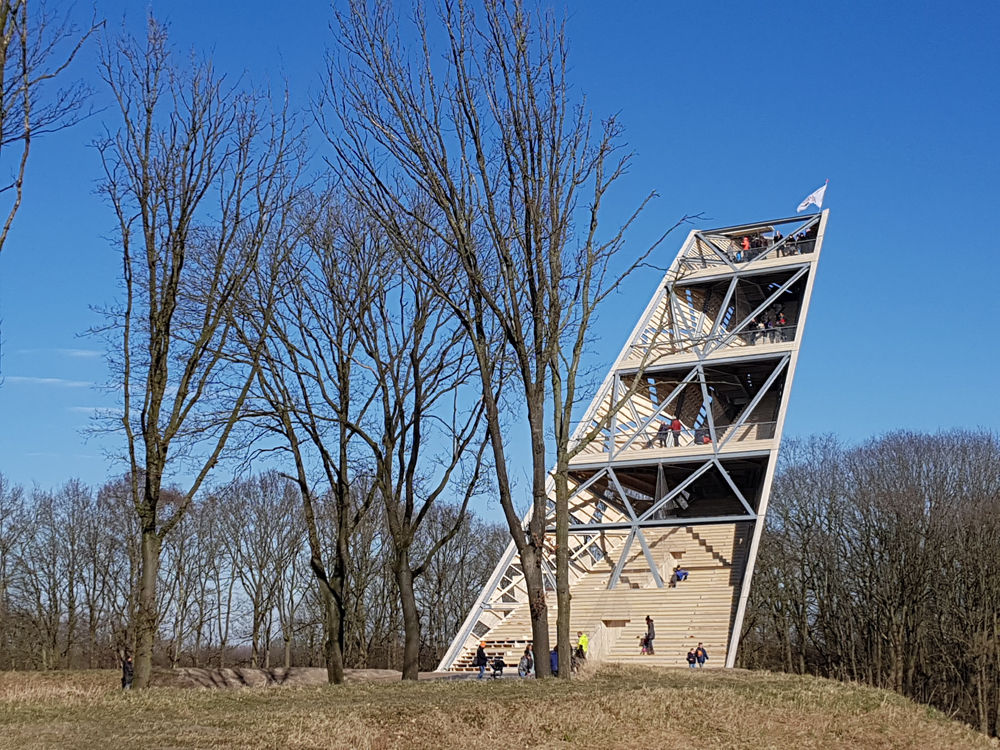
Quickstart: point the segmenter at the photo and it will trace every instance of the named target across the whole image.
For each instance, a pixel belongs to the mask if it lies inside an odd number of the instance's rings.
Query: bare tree
[[[294,469],[289,475],[298,484],[310,554],[310,566],[317,582],[324,623],[324,657],[330,682],[340,684],[343,678],[351,537],[366,515],[375,496],[375,484],[356,481],[366,470],[357,463],[350,424],[363,422],[374,397],[371,379],[354,364],[359,342],[342,297],[352,294],[352,280],[343,274],[334,249],[342,221],[340,203],[333,194],[315,196],[300,203],[297,224],[298,237],[258,266],[253,287],[247,291],[237,317],[240,341],[231,348],[230,357],[239,362],[255,356],[255,343],[263,340],[250,419],[263,434],[279,438],[278,446],[267,442],[261,450],[285,453]],[[326,508],[333,524],[329,537],[323,537],[321,513]]]
[[[148,686],[157,621],[156,586],[159,558],[164,538],[180,520],[222,454],[240,418],[251,385],[261,341],[250,347],[248,361],[235,364],[221,356],[232,333],[232,308],[252,274],[263,247],[282,243],[287,227],[288,207],[302,168],[302,139],[287,108],[273,109],[267,96],[228,85],[206,61],[192,60],[187,68],[174,62],[164,27],[151,18],[144,42],[127,37],[104,43],[100,73],[114,95],[122,127],[96,143],[106,171],[101,189],[118,217],[117,238],[122,256],[123,303],[107,310],[109,361],[123,406],[116,427],[125,434],[132,498],[142,531],[142,568],[136,627],[136,687]],[[167,510],[159,500],[165,475],[176,466],[184,466],[191,478],[183,501]]]
[[[1000,507],[1000,444],[993,433],[954,431],[935,435],[895,432],[851,448],[830,437],[790,442],[783,450],[765,533],[740,658],[743,665],[822,674],[888,688],[936,706],[993,734],[1000,728],[1000,655],[996,646],[1000,616]]]
[[[606,192],[627,170],[631,155],[620,153],[621,127],[613,116],[596,127],[583,102],[573,104],[567,74],[568,57],[565,27],[549,14],[533,15],[520,0],[484,0],[480,19],[465,0],[442,2],[437,27],[432,30],[420,7],[414,8],[415,53],[402,41],[389,0],[354,0],[339,17],[340,57],[331,61],[327,92],[327,132],[336,149],[338,170],[393,237],[403,243],[413,222],[432,234],[450,262],[446,265],[433,261],[421,247],[409,252],[411,264],[425,282],[452,305],[476,353],[501,505],[521,561],[527,587],[536,652],[548,651],[548,613],[542,574],[546,535],[549,464],[546,442],[551,429],[555,441],[556,541],[559,615],[560,675],[569,676],[568,460],[598,434],[599,428],[573,446],[571,418],[590,326],[597,307],[645,257],[644,253],[615,274],[611,266],[624,244],[624,233],[652,195],[622,224],[602,239],[599,219]],[[531,504],[526,529],[514,502],[502,432],[495,350],[489,337],[494,326],[502,330],[506,351],[520,382],[532,449]],[[467,293],[455,295],[452,279],[457,272]],[[447,41],[441,57],[431,41],[440,35]],[[548,662],[539,659],[538,676],[548,675]]]
[[[404,632],[403,679],[416,680],[419,672],[421,619],[414,585],[438,552],[461,529],[470,500],[480,488],[483,455],[489,438],[481,428],[483,409],[474,392],[478,391],[476,359],[447,302],[410,273],[398,248],[381,236],[380,226],[358,210],[353,220],[341,224],[346,232],[338,254],[343,278],[352,280],[348,293],[337,297],[354,329],[364,357],[359,363],[370,371],[376,392],[371,422],[350,422],[350,429],[368,446],[373,459],[374,479],[381,497],[392,542],[391,560],[402,608]],[[435,501],[451,492],[462,498],[452,526],[418,553],[415,542]],[[473,406],[460,408],[459,399],[471,384]],[[435,439],[443,448],[432,452]]]
[[[0,4],[0,164],[8,165],[12,174],[10,181],[0,187],[0,194],[5,195],[7,206],[0,230],[0,252],[3,247],[22,201],[26,171],[33,138],[71,126],[87,114],[84,110],[91,91],[83,82],[72,83],[60,89],[55,88],[85,42],[99,28],[96,23],[83,30],[70,21],[69,15],[51,11],[44,3],[27,0],[3,0]]]

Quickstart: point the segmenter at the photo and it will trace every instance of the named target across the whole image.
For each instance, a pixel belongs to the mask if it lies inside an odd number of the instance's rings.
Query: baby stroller
[[[491,676],[494,679],[502,677],[503,669],[507,666],[501,654],[493,659],[491,666],[492,667]]]

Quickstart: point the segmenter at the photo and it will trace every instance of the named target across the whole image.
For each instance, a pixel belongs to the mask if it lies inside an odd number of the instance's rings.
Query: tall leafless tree
[[[620,151],[622,128],[613,116],[596,126],[583,101],[573,102],[567,75],[568,55],[565,26],[548,13],[535,14],[519,0],[485,0],[480,4],[456,0],[442,3],[433,29],[419,5],[414,7],[414,49],[403,40],[389,0],[353,0],[337,18],[341,54],[330,61],[325,127],[337,151],[337,170],[383,222],[387,232],[403,241],[412,222],[432,233],[450,262],[445,266],[418,249],[408,254],[413,268],[430,287],[451,303],[476,353],[500,499],[525,574],[536,652],[548,652],[548,612],[543,583],[549,471],[548,430],[552,431],[556,448],[556,544],[559,616],[560,675],[569,676],[568,461],[573,451],[571,419],[591,322],[598,306],[645,257],[643,252],[616,273],[612,270],[628,229],[652,195],[621,225],[605,234],[599,220],[605,194],[627,170],[632,155]],[[520,381],[532,452],[531,505],[526,529],[513,499],[497,392],[497,357],[489,335],[494,326],[502,330],[506,352]],[[454,295],[452,277],[458,274],[467,293]],[[539,659],[538,675],[548,675],[548,662]],[[443,55],[433,44],[443,37]]]
[[[371,423],[351,421],[350,428],[368,448],[372,457],[374,480],[380,494],[392,543],[391,560],[402,608],[404,631],[403,679],[416,680],[419,672],[421,616],[417,606],[416,583],[438,552],[461,530],[470,499],[480,490],[484,454],[489,438],[483,429],[475,357],[447,302],[410,273],[397,246],[383,236],[381,227],[360,209],[352,221],[343,223],[342,247],[333,250],[337,258],[325,261],[340,266],[342,278],[350,281],[349,292],[337,297],[353,327],[359,343],[359,364],[370,372],[375,391]],[[462,498],[453,524],[422,550],[414,545],[435,502],[451,493]],[[458,405],[469,398],[465,391],[471,391],[473,405]],[[427,235],[418,225],[413,231]],[[421,240],[411,239],[409,247]]]
[[[273,108],[269,96],[229,84],[205,61],[175,62],[165,28],[151,17],[144,41],[128,37],[104,42],[100,70],[115,99],[121,126],[96,143],[106,171],[100,188],[117,216],[117,242],[121,251],[123,303],[108,310],[109,363],[114,374],[111,385],[122,398],[122,409],[115,423],[125,437],[133,504],[141,525],[142,561],[136,632],[135,685],[148,686],[157,624],[156,587],[159,558],[164,538],[181,519],[222,454],[241,416],[263,340],[253,345],[247,362],[235,364],[222,356],[232,332],[232,310],[265,247],[281,244],[288,228],[289,208],[302,168],[302,138],[285,104]],[[190,476],[183,502],[166,509],[159,498],[165,475],[182,464]]]

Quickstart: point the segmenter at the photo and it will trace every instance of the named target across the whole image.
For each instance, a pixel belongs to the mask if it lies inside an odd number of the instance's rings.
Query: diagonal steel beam
[[[709,334],[709,340],[713,339],[718,334],[718,330],[730,302],[734,294],[740,279],[740,275],[734,275],[721,304],[719,314],[716,319]]]
[[[720,259],[735,272],[737,269],[736,265],[731,261],[725,252],[718,247],[702,233],[696,231],[695,237],[706,243]]]
[[[718,341],[715,346],[708,350],[706,353],[720,349],[727,345],[731,341],[748,325],[749,321],[753,319],[765,310],[782,294],[795,282],[810,270],[811,265],[806,265],[801,268],[786,282],[782,286],[763,302],[740,323],[725,336]]]
[[[609,467],[608,472],[614,483],[616,489],[622,499],[625,506],[630,517],[633,521],[637,520],[636,514],[623,488],[614,472]]]
[[[613,569],[611,577],[608,584],[608,589],[612,591],[616,587],[627,560],[630,549],[636,533],[637,527],[631,526],[620,556]]]
[[[754,515],[754,511],[729,474],[722,465],[717,457],[713,459],[713,460],[718,470],[722,475],[736,495],[748,514]]]
[[[662,498],[656,501],[637,521],[644,521],[648,520],[650,516],[671,500],[677,496],[691,484],[713,466],[712,460],[709,460],[694,472],[669,493]]]
[[[592,477],[579,486],[568,498],[568,502],[570,503],[581,493],[585,491],[604,475],[606,473],[607,469],[601,469]]]
[[[619,451],[612,456],[612,460],[628,449],[653,421],[658,418],[661,414],[691,381],[698,371],[697,366],[694,366],[687,375],[675,388],[666,399],[663,400],[660,405],[647,420],[638,427],[635,434],[627,441]]]
[[[703,397],[703,406],[706,410],[706,418],[710,433],[710,437],[713,448],[713,452],[717,454],[719,449],[717,442],[714,420],[714,416],[712,412],[712,402],[708,392],[703,365],[699,363],[698,367],[700,384]]]
[[[636,536],[641,546],[644,555],[650,567],[650,570],[657,588],[664,588],[663,582],[658,570],[650,549],[642,532],[642,528],[636,527]]]
[[[748,266],[766,258],[773,252],[786,244],[793,235],[789,234],[783,238],[780,242],[774,244],[765,251],[747,263]],[[816,214],[814,218],[807,221],[797,228],[796,232],[806,231],[819,221],[821,214]]]
[[[760,402],[790,360],[791,354],[784,354],[778,364],[762,386],[755,397],[750,401],[740,417],[736,422],[729,426],[726,436],[718,448],[719,451],[729,442],[739,429],[747,420],[752,412]]]

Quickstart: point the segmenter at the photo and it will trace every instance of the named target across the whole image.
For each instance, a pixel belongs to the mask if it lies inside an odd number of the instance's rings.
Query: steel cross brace
[[[707,353],[718,350],[726,346],[748,325],[749,321],[755,318],[769,306],[795,282],[810,270],[811,266],[807,265],[801,268],[787,281],[776,291],[756,308],[753,312],[748,315],[733,329],[711,349]]]

